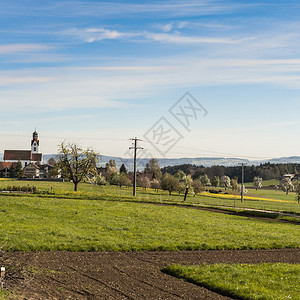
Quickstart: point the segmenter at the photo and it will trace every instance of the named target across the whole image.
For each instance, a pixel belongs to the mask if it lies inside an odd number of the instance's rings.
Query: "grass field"
[[[280,183],[280,181],[275,179],[273,180],[267,180],[262,182],[263,187],[272,186],[279,185]],[[253,182],[249,182],[251,183],[245,183],[245,186],[248,187],[253,187]]]
[[[249,190],[249,194],[247,194],[243,203],[240,200],[240,195],[218,195],[205,192],[194,197],[191,194],[187,199],[186,204],[194,205],[219,206],[225,206],[235,208],[245,208],[269,210],[284,212],[296,213],[300,214],[300,207],[295,198],[295,193],[291,193],[287,195],[281,191],[265,190]],[[89,184],[80,184],[79,189],[78,198],[103,199],[112,200],[117,199],[153,202],[183,203],[183,195],[179,195],[175,193],[170,196],[168,192],[160,191],[157,194],[154,190],[148,189],[146,192],[143,188],[138,188],[137,197],[135,198],[132,197],[132,189],[128,188],[123,188],[121,189],[115,186],[97,186]],[[69,194],[73,197],[75,197],[73,191],[73,183],[49,182],[29,182],[23,181],[1,180],[0,183],[0,188],[3,187],[15,185],[35,185],[39,189],[45,191],[52,189],[59,198],[63,193],[65,197]]]
[[[77,194],[69,193],[68,197],[55,198],[51,195],[45,195],[41,197],[33,195],[21,196],[16,196],[5,195],[1,196],[0,211],[0,239],[2,243],[2,248],[9,251],[20,250],[60,250],[83,251],[123,250],[127,251],[136,250],[180,250],[203,249],[243,249],[300,247],[300,232],[298,226],[291,224],[284,224],[263,220],[256,220],[248,218],[196,210],[187,208],[160,206],[142,203],[124,202],[122,197],[118,200],[117,196],[112,196],[114,201],[99,200],[71,199],[71,195],[78,198]],[[105,193],[102,198],[110,198]]]
[[[292,299],[296,300],[300,299],[299,279],[300,277],[300,265],[294,265],[278,263],[279,264],[260,264],[256,265],[238,264],[231,265],[223,264],[192,266],[185,266],[175,265],[167,267],[163,272],[207,288],[220,294],[238,299],[258,299],[275,300]]]

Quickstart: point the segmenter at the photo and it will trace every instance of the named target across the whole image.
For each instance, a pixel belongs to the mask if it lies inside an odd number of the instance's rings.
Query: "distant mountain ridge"
[[[247,159],[233,158],[208,157],[186,158],[158,158],[159,165],[162,167],[179,165],[184,164],[192,164],[198,166],[202,165],[205,167],[210,167],[214,165],[229,166],[236,166],[242,163],[249,165],[257,165],[269,162],[273,164],[288,163],[300,163],[300,156],[292,156],[290,157],[285,157],[275,158],[267,160],[254,160],[252,161]],[[112,156],[100,155],[100,165],[104,167],[107,162],[112,159],[116,161],[118,168],[124,163],[128,170],[133,170],[133,158],[124,158]],[[137,166],[138,170],[143,170],[147,162],[149,162],[150,158],[143,158],[137,160]],[[56,154],[47,154],[43,156],[43,160],[45,164],[49,158],[53,157],[55,158]],[[0,161],[4,160],[3,159],[3,154],[0,154]]]

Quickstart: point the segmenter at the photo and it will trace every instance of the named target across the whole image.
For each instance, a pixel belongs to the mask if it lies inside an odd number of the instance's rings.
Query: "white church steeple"
[[[38,134],[35,128],[35,131],[33,133],[33,137],[31,143],[31,152],[34,153],[39,153],[39,143]]]

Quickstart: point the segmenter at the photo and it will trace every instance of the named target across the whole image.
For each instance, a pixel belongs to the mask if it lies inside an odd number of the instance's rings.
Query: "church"
[[[39,141],[38,134],[35,129],[34,133],[33,131],[33,136],[31,142],[31,150],[4,150],[4,156],[3,158],[4,162],[8,162],[13,163],[20,161],[22,163],[22,167],[24,168],[28,165],[32,163],[35,165],[40,165],[42,161],[42,153],[39,153]]]

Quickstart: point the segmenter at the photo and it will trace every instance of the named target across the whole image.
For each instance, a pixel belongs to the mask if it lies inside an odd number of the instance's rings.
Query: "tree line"
[[[220,178],[223,176],[228,176],[231,178],[238,178],[239,184],[241,180],[241,166],[212,166],[210,167],[198,166],[190,164],[184,164],[182,165],[172,166],[168,166],[161,169],[162,174],[167,173],[174,175],[180,170],[187,174],[191,175],[192,179],[198,178],[198,177],[206,174],[211,180],[215,176]],[[300,174],[300,164],[293,163],[285,164],[277,164],[265,163],[257,166],[245,166],[245,182],[253,182],[255,177],[259,177],[264,180],[279,179],[286,174]]]

